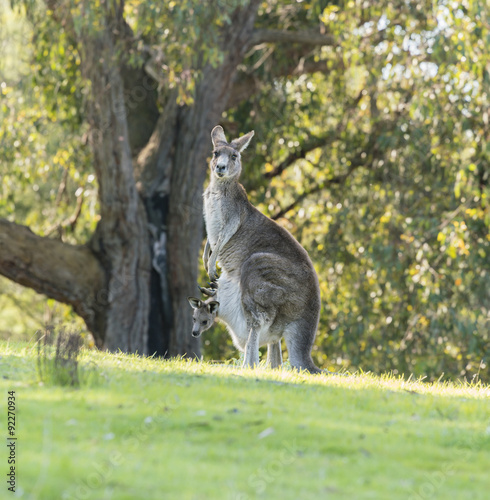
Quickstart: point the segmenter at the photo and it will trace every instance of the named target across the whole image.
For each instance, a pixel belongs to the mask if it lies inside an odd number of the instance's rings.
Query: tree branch
[[[345,174],[338,175],[322,183],[314,185],[314,186],[300,195],[291,203],[287,206],[281,209],[270,218],[276,220],[284,215],[296,207],[300,203],[309,196],[322,190],[332,185],[339,185],[344,184],[354,171],[363,166],[369,169],[371,168],[378,157],[378,151],[375,143],[376,133],[370,137],[364,151],[372,151],[370,162],[365,161],[367,160],[366,156],[362,153],[355,158],[351,163],[348,170]]]
[[[258,77],[256,72],[252,73],[241,72],[237,74],[236,78],[231,89],[229,98],[226,107],[228,109],[235,107],[240,103],[248,99],[259,91],[265,85],[270,85],[270,81],[266,81]],[[268,80],[272,80],[276,78],[321,72],[327,74],[330,70],[327,60],[315,61],[295,58],[293,63],[275,70],[268,75]]]
[[[281,174],[284,170],[298,160],[304,158],[308,153],[317,148],[325,146],[327,143],[332,142],[332,138],[333,134],[319,137],[312,137],[309,141],[304,143],[298,148],[292,152],[279,164],[272,170],[264,173],[263,175],[265,179],[270,179]],[[336,139],[335,135],[333,139]]]
[[[281,174],[284,170],[298,160],[305,158],[307,154],[317,148],[326,146],[338,140],[341,133],[345,128],[353,110],[356,109],[360,101],[364,95],[364,91],[361,91],[346,107],[346,111],[334,130],[320,137],[313,137],[308,141],[304,143],[297,149],[293,151],[278,165],[272,170],[263,174],[265,179],[270,179]]]
[[[88,247],[69,245],[56,240],[36,235],[27,227],[0,218],[0,274],[24,286],[29,287],[58,301],[71,305],[74,309],[85,321],[89,329],[100,339],[102,334],[99,311],[104,306],[100,302],[100,292],[105,290],[106,283],[105,273],[98,260]]]
[[[49,236],[56,230],[61,235],[64,228],[70,227],[71,231],[74,231],[76,224],[81,213],[81,209],[83,204],[83,195],[80,195],[77,199],[77,204],[74,213],[69,217],[62,221],[55,224],[51,226],[44,232],[45,236]]]
[[[289,31],[258,29],[254,33],[249,45],[255,52],[262,44],[265,48],[267,43],[304,45],[309,50],[315,46],[340,46],[340,42],[332,35],[309,31]],[[303,54],[295,53],[288,59],[295,62],[286,66],[274,67],[269,79],[294,75],[309,74],[318,72],[327,73],[332,69],[329,65],[327,60],[308,60],[308,52],[302,47]],[[234,83],[227,106],[227,109],[235,106],[253,95],[260,90],[263,83],[254,73],[240,73]],[[367,35],[360,39],[360,43],[368,43],[373,46],[385,39],[386,29]],[[340,57],[337,68],[343,69],[343,61]],[[287,59],[289,54],[285,54]]]
[[[326,34],[322,34],[318,32],[308,31],[289,31],[266,29],[258,29],[255,30],[249,43],[249,47],[250,47],[264,43],[294,43],[321,46],[335,46],[339,45],[337,38],[332,35]]]
[[[357,167],[352,168],[345,174],[336,176],[320,184],[315,185],[307,191],[304,192],[300,195],[291,203],[287,206],[281,209],[275,214],[271,218],[272,220],[276,220],[282,217],[287,213],[293,209],[300,203],[309,196],[318,192],[330,186],[335,184],[339,185],[344,183],[351,174]]]
[[[332,35],[325,35],[317,32],[305,31],[301,31],[295,32],[291,31],[271,30],[255,30],[250,40],[247,45],[248,48],[261,46],[267,47],[266,43],[272,43],[297,44],[305,46],[300,48],[296,47],[293,51],[288,50],[288,56],[285,60],[293,61],[292,64],[274,66],[270,75],[270,79],[287,76],[319,72],[328,72],[327,60],[316,61],[308,59],[311,54],[312,46],[336,46],[338,45],[335,39]],[[248,98],[260,90],[262,82],[257,76],[256,71],[238,74],[231,90],[227,105],[227,109],[235,106]]]

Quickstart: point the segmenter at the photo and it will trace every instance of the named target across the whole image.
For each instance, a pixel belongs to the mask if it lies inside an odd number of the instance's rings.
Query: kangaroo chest
[[[227,234],[236,231],[236,224],[233,224],[235,216],[232,203],[220,192],[213,191],[209,189],[205,192],[204,201],[204,213],[207,236],[212,251],[214,249],[220,237],[222,241],[227,240],[233,234]]]

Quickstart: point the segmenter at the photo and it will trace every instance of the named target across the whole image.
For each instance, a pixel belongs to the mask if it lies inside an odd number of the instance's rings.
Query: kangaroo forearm
[[[220,237],[217,242],[212,251],[210,256],[208,265],[206,269],[211,280],[215,280],[217,277],[217,259],[219,255],[221,248],[222,248],[221,237]]]
[[[205,248],[203,254],[203,261],[206,271],[208,271],[208,266],[209,258],[211,254],[211,249],[208,238],[206,241]]]

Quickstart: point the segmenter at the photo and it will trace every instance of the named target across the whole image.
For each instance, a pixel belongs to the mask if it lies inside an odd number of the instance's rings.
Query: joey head
[[[199,337],[202,333],[210,328],[214,324],[219,307],[219,303],[211,297],[205,301],[192,297],[188,297],[189,303],[194,310],[193,313],[193,320],[192,337]]]

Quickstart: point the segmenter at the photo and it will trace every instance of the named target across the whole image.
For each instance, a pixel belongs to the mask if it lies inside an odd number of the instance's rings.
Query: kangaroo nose
[[[216,168],[217,173],[220,174],[224,173],[226,167],[223,165],[217,165]]]

